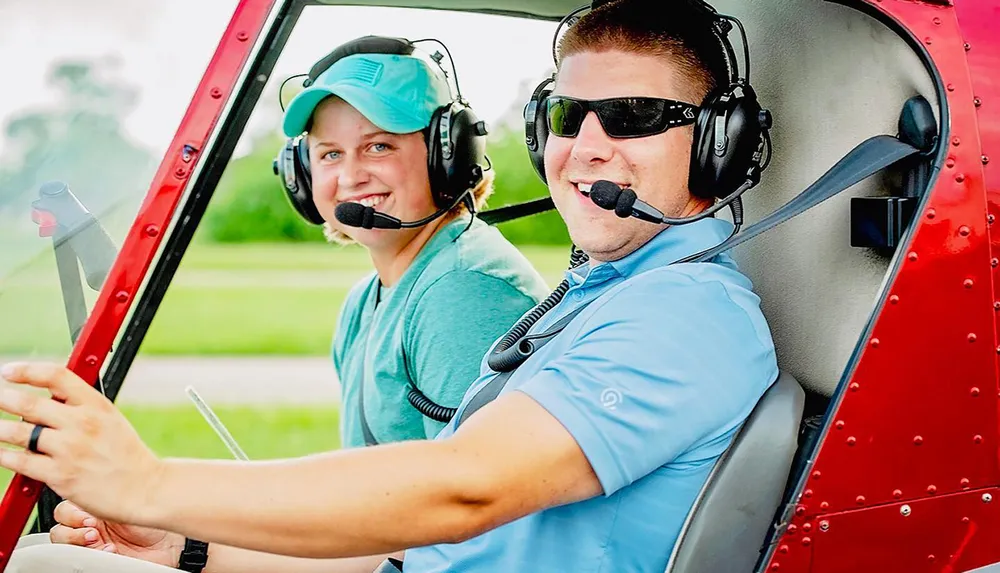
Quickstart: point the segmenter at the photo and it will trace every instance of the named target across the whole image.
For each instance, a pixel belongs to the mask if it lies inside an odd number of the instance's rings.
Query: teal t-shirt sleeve
[[[479,375],[481,363],[487,351],[519,318],[536,304],[535,300],[502,279],[475,271],[457,270],[443,274],[416,299],[405,333],[404,351],[407,369],[413,382],[422,393],[439,405],[451,408],[458,407],[465,393]],[[424,428],[428,438],[434,438],[446,424],[424,416]]]
[[[721,452],[730,434],[734,432],[776,375],[771,345],[761,340],[745,311],[730,300],[722,283],[667,285],[658,280],[627,287],[586,316],[574,341],[565,353],[549,363],[517,390],[528,394],[562,423],[579,444],[608,495],[640,479],[662,465],[677,461],[695,462]],[[657,296],[671,286],[669,299]]]

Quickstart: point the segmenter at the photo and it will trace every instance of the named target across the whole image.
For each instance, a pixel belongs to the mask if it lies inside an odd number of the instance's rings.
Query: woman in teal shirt
[[[291,141],[279,163],[299,155],[311,184],[305,199],[287,180],[288,166],[281,174],[294,206],[311,221],[322,224],[332,242],[360,244],[366,248],[376,271],[351,288],[337,323],[331,355],[342,386],[341,440],[344,447],[435,437],[478,374],[483,357],[495,340],[550,292],[527,259],[497,231],[469,213],[482,206],[491,191],[492,175],[484,156],[486,128],[464,103],[453,97],[442,69],[404,40],[369,36],[344,44],[313,67],[308,87],[295,97],[285,113],[283,129]],[[423,225],[401,228],[379,228],[394,219],[405,222],[431,220]]]

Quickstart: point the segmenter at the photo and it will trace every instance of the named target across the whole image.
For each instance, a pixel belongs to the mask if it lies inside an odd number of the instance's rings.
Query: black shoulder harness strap
[[[690,262],[703,262],[794,217],[889,166],[907,157],[918,154],[920,150],[890,135],[877,135],[864,141],[853,149],[810,186],[781,207],[742,232],[695,258]],[[515,368],[498,375],[484,386],[470,401],[462,412],[456,427],[461,425],[473,414],[498,396],[515,370]],[[535,350],[552,340],[585,306],[572,312],[544,332],[531,336]]]

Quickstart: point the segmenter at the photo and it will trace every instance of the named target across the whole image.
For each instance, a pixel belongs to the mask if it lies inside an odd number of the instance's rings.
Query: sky
[[[139,105],[125,120],[129,136],[160,154],[169,144],[238,1],[234,0],[101,0],[87,3],[76,0],[0,0],[0,63],[7,89],[0,89],[0,126],[12,115],[53,102],[53,91],[46,85],[45,76],[53,62],[71,57],[110,58],[118,63],[113,77],[129,84],[139,91]],[[445,42],[455,59],[462,92],[481,118],[492,124],[515,108],[523,107],[524,91],[539,82],[552,67],[551,42],[556,23],[495,16],[377,7],[314,6],[306,8],[278,61],[248,128],[251,133],[269,129],[276,130],[281,111],[273,95],[281,81],[290,75],[306,72],[312,63],[346,40],[369,33],[410,37],[435,37]],[[0,138],[0,159],[11,150]],[[420,44],[430,50],[434,44]]]

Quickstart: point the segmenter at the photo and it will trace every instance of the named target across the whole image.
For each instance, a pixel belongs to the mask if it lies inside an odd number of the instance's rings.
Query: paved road
[[[309,405],[339,403],[339,384],[329,358],[160,358],[144,357],[135,361],[127,376],[117,401],[123,404],[162,404],[187,403],[189,399],[183,390],[191,384],[210,405],[221,404],[233,405],[238,404]]]
[[[209,358],[189,357],[143,357],[134,361],[116,402],[124,404],[178,404],[191,403],[184,389],[191,384],[209,404],[246,405],[272,404],[277,405],[316,405],[339,403],[339,383],[329,358],[267,357],[213,357]],[[0,357],[0,364],[22,357]],[[61,363],[64,358],[49,359]],[[37,360],[48,360],[45,358],[31,357]]]

